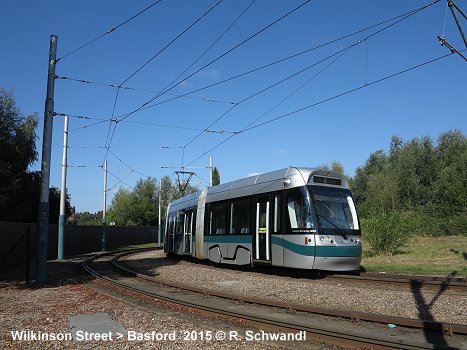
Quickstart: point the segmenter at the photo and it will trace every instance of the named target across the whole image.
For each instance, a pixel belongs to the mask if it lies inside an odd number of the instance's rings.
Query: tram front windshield
[[[350,190],[325,186],[309,186],[309,190],[312,196],[316,211],[317,216],[324,234],[329,234],[336,233],[345,235],[348,234],[360,234],[358,220],[354,202]]]

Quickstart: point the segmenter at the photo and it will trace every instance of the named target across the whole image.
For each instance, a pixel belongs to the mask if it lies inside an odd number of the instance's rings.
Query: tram
[[[275,266],[303,269],[313,269],[333,271],[354,271],[359,269],[362,250],[360,225],[354,200],[346,177],[329,170],[294,167],[290,167],[211,187],[207,190],[196,192],[174,201],[168,207],[166,225],[164,235],[164,249],[167,254],[186,255],[223,264],[247,265],[268,264]]]

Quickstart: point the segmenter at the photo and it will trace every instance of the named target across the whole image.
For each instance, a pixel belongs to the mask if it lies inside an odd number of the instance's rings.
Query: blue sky
[[[108,178],[109,204],[119,186],[133,186],[142,176],[173,176],[174,169],[161,168],[167,166],[208,166],[211,154],[224,182],[293,165],[312,167],[337,160],[342,163],[350,176],[377,149],[387,150],[392,135],[398,135],[406,140],[427,135],[435,139],[440,133],[453,129],[467,130],[466,99],[467,65],[463,59],[455,55],[307,109],[235,136],[211,151],[213,147],[259,118],[256,124],[282,116],[448,53],[448,49],[439,45],[436,36],[444,34],[447,40],[461,50],[463,43],[451,14],[446,12],[446,0],[440,2],[350,48],[341,55],[335,54],[381,29],[383,25],[234,80],[205,89],[133,114],[117,124],[108,153],[105,148],[110,122],[84,127],[100,120],[70,118],[69,146],[86,148],[69,148],[68,163],[73,166],[68,169],[67,185],[74,205],[79,212],[102,210],[103,173],[102,166],[106,153],[110,174]],[[58,79],[55,86],[55,112],[102,119],[116,118],[139,107],[163,90],[201,55],[247,9],[234,25],[178,80],[178,85],[152,103],[158,103],[185,94],[314,47],[428,4],[428,1],[312,1],[218,60],[193,75],[198,70],[305,1],[256,0],[249,8],[252,0],[225,0],[123,85],[147,91],[121,89],[113,112],[117,89],[106,86]],[[58,58],[63,56],[121,23],[155,1],[35,1],[7,0],[2,2],[0,26],[2,37],[0,85],[13,91],[18,105],[24,115],[39,112],[38,151],[41,152],[49,38],[52,33],[58,36]],[[116,85],[120,84],[218,1],[163,0],[152,8],[110,34],[59,61],[56,70],[58,76]],[[57,116],[54,120],[51,173],[51,186],[60,186],[63,133],[63,117]],[[252,98],[247,98],[313,64],[317,64]],[[195,169],[198,176],[206,182],[210,179],[207,169]],[[467,8],[465,1],[458,1],[464,12]],[[217,132],[201,133],[206,128]],[[113,187],[128,172],[124,181]],[[32,168],[39,169],[39,161]]]

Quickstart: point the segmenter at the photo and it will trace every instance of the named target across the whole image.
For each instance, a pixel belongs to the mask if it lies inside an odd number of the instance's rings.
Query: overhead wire
[[[184,97],[193,93],[201,91],[233,80],[253,73],[272,66],[286,61],[329,45],[363,32],[382,25],[408,15],[413,14],[441,0],[438,0],[433,3],[424,6],[419,8],[391,18],[378,23],[353,32],[327,42],[302,51],[272,62],[239,74],[197,89],[181,95],[174,98],[151,105],[146,106],[138,110],[143,110],[157,106],[164,103],[172,101],[179,98]],[[121,116],[127,116],[125,114]]]
[[[271,85],[239,101],[236,105],[232,106],[225,112],[211,123],[207,128],[211,127],[223,118],[235,108],[239,106],[240,104],[249,100],[280,84],[298,75],[303,73],[309,69],[324,61],[349,49],[363,42],[367,42],[371,38],[390,28],[399,23],[416,14],[431,5],[426,5],[415,10],[410,12],[404,16],[398,16],[397,20],[374,32],[362,39],[356,42],[349,45],[345,48],[333,54],[318,62],[308,66]],[[184,145],[184,149],[202,135],[205,132],[201,132]],[[441,0],[437,0],[431,4],[433,4]]]
[[[200,60],[215,44],[221,40],[224,36],[240,19],[248,10],[252,6],[256,0],[252,0],[248,5],[234,20],[207,48],[181,73],[175,78],[160,92],[158,92],[159,96],[154,97],[157,99],[160,96],[164,94],[168,94],[169,88],[184,74]],[[173,87],[177,86],[189,78],[184,78]]]
[[[123,81],[120,85],[122,85],[127,82],[163,52],[182,36],[189,30],[206,16],[220,4],[225,0],[220,0],[206,11],[180,33],[161,49],[149,59],[134,72]],[[105,145],[110,147],[110,145],[114,136],[115,132],[117,126],[119,121],[115,121],[115,125],[112,133],[109,139],[109,136],[113,121],[111,119],[109,126]],[[114,102],[112,113],[112,119],[114,116],[115,110],[118,99],[120,89],[117,89],[117,91]],[[105,158],[107,158],[107,151]]]
[[[165,128],[177,129],[191,131],[204,131],[208,133],[219,134],[230,133],[234,133],[234,131],[224,130],[216,130],[208,129],[208,130],[196,128],[164,124],[137,121],[127,120],[121,121],[125,123],[144,125]],[[54,113],[54,115],[59,116],[67,116],[71,118],[81,119],[86,120],[94,120],[98,122],[78,127],[69,130],[68,132],[76,131],[95,125],[103,123],[108,121],[108,118],[101,118],[88,116],[78,115],[72,115],[64,113]],[[106,146],[100,146],[98,147],[106,148]]]
[[[209,126],[197,135],[184,145],[185,148],[192,143],[204,133],[207,129],[211,127],[222,119],[235,108],[241,104],[251,99],[256,97],[265,92],[301,74],[315,66],[337,55],[342,52],[347,50],[357,44],[357,43],[349,46],[331,55],[302,69],[264,88],[241,100],[235,105],[231,107],[225,112],[212,122],[211,122]]]
[[[365,85],[366,86],[356,88],[346,92],[320,102],[303,108],[299,110],[295,111],[292,112],[277,118],[272,119],[263,123],[255,125],[246,129],[234,133],[231,137],[236,136],[237,134],[245,132],[261,126],[279,119],[299,112],[305,109],[310,108],[320,103],[323,103],[339,97],[344,95],[358,90],[363,88],[364,87],[372,85],[398,75],[409,71],[409,70],[417,68],[426,64],[431,63],[439,59],[445,58],[446,57],[451,55],[449,54],[439,58],[420,65],[416,67],[411,68],[387,77],[377,80]],[[428,5],[424,6],[426,7],[430,6],[440,1],[441,0],[437,0]],[[122,163],[128,166],[127,164],[122,161]],[[167,92],[163,93],[167,95]],[[203,70],[206,66],[202,68]],[[308,2],[308,1],[304,3],[304,4]],[[224,53],[224,55],[226,54],[228,53]],[[193,75],[197,73],[195,71],[195,73]],[[207,128],[203,130],[207,130]],[[221,55],[219,58],[222,57]],[[217,148],[217,145],[216,147],[213,148]],[[121,161],[118,157],[117,158]],[[143,176],[145,176],[144,173]],[[184,96],[179,96],[182,97]],[[206,151],[205,154],[207,153]]]
[[[137,109],[115,117],[119,119],[125,119],[133,113],[155,107],[162,104],[173,101],[179,98],[186,97],[192,94],[239,78],[286,61],[298,57],[302,55],[324,47],[369,30],[387,23],[392,22],[402,17],[414,14],[424,9],[433,5],[442,0],[438,0],[413,10],[404,13],[391,18],[355,31],[324,43],[288,56],[272,62],[239,74],[211,84],[197,89],[167,100],[151,105],[147,102]],[[94,126],[101,123],[95,123],[84,127]],[[109,118],[104,121],[109,121],[113,118]],[[165,91],[164,95],[169,93]],[[230,102],[234,104],[239,102]],[[183,80],[189,79],[187,77]]]
[[[342,97],[353,93],[384,81],[406,73],[419,68],[446,58],[453,55],[455,53],[451,52],[451,53],[429,60],[411,67],[389,75],[346,91],[325,99],[321,100],[317,102],[282,115],[264,122],[244,129],[238,132],[234,135],[223,141],[214,146],[210,149],[198,157],[194,159],[189,163],[186,164],[189,165],[215,149],[233,137],[245,132],[249,131],[288,117],[311,108]],[[467,49],[460,51],[467,51]]]
[[[312,0],[307,0],[301,4],[280,17],[242,41],[223,53],[188,76],[184,80],[188,79],[222,58],[229,54],[260,34],[281,21],[302,7],[310,2]],[[159,95],[156,95],[144,103],[136,109],[124,115],[120,120],[125,119],[139,111],[159,97]],[[174,88],[179,85],[174,85],[166,91],[165,90],[164,94]]]
[[[137,13],[116,26],[110,29],[104,33],[98,36],[86,43],[71,51],[57,59],[56,58],[56,62],[57,62],[65,58],[90,45],[103,37],[112,33],[119,28],[123,26],[129,22],[150,9],[162,1],[163,0],[158,0],[153,3]]]
[[[238,131],[214,146],[210,149],[206,151],[206,149],[200,156],[193,160],[189,163],[187,165],[191,164],[205,155],[239,134],[269,123],[286,117],[290,115],[294,114],[323,103],[337,98],[359,90],[367,86],[373,85],[377,83],[422,66],[426,64],[431,63],[439,59],[446,57],[450,55],[446,55],[434,60],[403,71],[385,78],[369,83],[366,81],[362,86],[348,91],[342,94],[337,95],[331,98],[323,100],[319,102],[298,110],[270,120],[260,124],[251,127],[252,122],[246,127]],[[390,24],[383,28],[352,44],[348,46],[344,49],[339,51],[348,50],[352,47],[360,43],[364,42],[366,43],[369,39],[382,32],[388,29],[398,23],[410,17],[424,9],[440,1],[438,0],[409,13],[409,14],[399,19],[395,22]],[[253,121],[253,123],[265,116],[263,115]],[[220,119],[218,118],[216,121]]]
[[[279,22],[305,5],[312,0],[307,0],[301,4],[280,17],[271,23],[247,38],[241,42],[225,52],[216,58],[194,72],[184,79],[188,79],[207,67],[212,64],[252,39]],[[137,109],[124,117],[115,122],[115,126],[109,140],[109,138],[108,138],[111,126],[112,126],[112,122],[110,120],[108,136],[107,134],[106,146],[110,147],[118,122],[119,122],[127,118],[134,113],[139,110]],[[155,96],[143,104],[140,108],[144,107],[145,105],[150,103],[160,96],[160,94]],[[181,81],[166,90],[164,93],[170,91],[181,83]],[[112,119],[114,115],[115,106],[114,102],[114,109],[112,113]],[[118,98],[118,89],[117,94],[116,98]],[[183,162],[183,154],[182,156],[182,164]],[[106,158],[108,153],[106,152]]]
[[[108,87],[141,92],[155,93],[159,93],[162,91],[158,91],[146,89],[136,88],[122,85],[107,83],[96,82],[87,80],[55,75],[55,79],[62,80],[72,81],[81,83],[86,84],[102,86]],[[166,94],[169,95],[181,98],[185,98],[201,100],[206,102],[219,103],[232,104],[237,103],[232,101],[227,101],[218,99],[195,96],[175,94],[171,93]]]

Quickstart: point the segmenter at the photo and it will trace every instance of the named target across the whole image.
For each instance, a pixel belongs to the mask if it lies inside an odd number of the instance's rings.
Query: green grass
[[[413,238],[394,255],[384,255],[374,256],[369,245],[364,242],[363,251],[363,256],[361,265],[369,272],[382,272],[405,273],[435,275],[447,275],[452,274],[467,276],[467,236],[424,237],[418,236]]]

